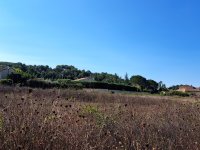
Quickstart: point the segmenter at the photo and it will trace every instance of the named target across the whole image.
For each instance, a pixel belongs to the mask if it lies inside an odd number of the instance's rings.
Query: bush
[[[57,79],[59,80],[55,80],[60,84],[66,84],[71,83],[71,80],[69,79]]]
[[[15,72],[17,73],[12,73],[8,76],[9,77],[7,78],[12,80],[14,84],[20,83],[22,85],[26,84],[27,80],[31,78],[32,77],[28,74],[23,72]]]
[[[27,86],[34,88],[50,88],[59,87],[59,84],[55,83],[57,82],[48,81],[50,80],[36,79],[31,79],[27,81]]]
[[[171,91],[167,92],[162,92],[159,94],[166,96],[176,96],[187,97],[191,95],[188,93],[177,91]]]
[[[75,81],[78,83],[81,83],[82,84],[84,88],[88,88],[101,89],[116,90],[131,91],[138,91],[138,88],[126,85],[120,84],[109,83],[101,82],[79,82]]]
[[[130,91],[138,91],[140,90],[136,87],[126,85],[122,84],[107,83],[103,82],[89,82],[73,81],[66,79],[60,79],[55,81],[40,79],[30,79],[24,84],[27,86],[34,88],[67,88],[80,89],[84,88],[101,89],[115,90]]]
[[[68,88],[79,89],[83,88],[82,84],[80,83],[71,82],[70,80],[61,79],[59,80],[54,81],[41,79],[31,79],[27,81],[27,86],[34,88]]]
[[[59,79],[54,82],[57,82],[60,88],[69,88],[78,89],[82,89],[83,87],[83,85],[81,83],[77,82],[72,82],[71,80],[67,79]]]
[[[13,80],[9,79],[2,79],[1,81],[0,79],[0,84],[3,85],[10,85],[8,86],[13,85]]]

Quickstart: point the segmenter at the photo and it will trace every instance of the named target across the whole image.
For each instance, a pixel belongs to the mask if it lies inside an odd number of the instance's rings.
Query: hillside
[[[101,73],[94,73],[88,70],[81,70],[71,65],[58,65],[54,68],[52,68],[47,65],[28,65],[21,63],[4,62],[0,62],[0,65],[7,66],[9,66],[16,69],[21,73],[25,73],[26,79],[33,78],[41,78],[45,80],[49,80],[54,81],[61,79],[74,80],[79,81],[79,79],[90,77],[91,80],[92,78],[95,82],[99,82],[98,84],[104,83],[107,85],[101,85],[101,87],[104,86],[104,88],[110,87],[112,83],[113,84],[118,84],[126,86],[131,86],[136,87],[143,91],[143,90],[150,91],[156,91],[159,87],[161,88],[165,88],[165,85],[161,83],[163,82],[157,83],[156,81],[149,79],[149,80],[144,77],[138,75],[136,76],[132,76],[129,78],[127,73],[124,78],[121,77],[116,74],[111,74],[103,72]]]

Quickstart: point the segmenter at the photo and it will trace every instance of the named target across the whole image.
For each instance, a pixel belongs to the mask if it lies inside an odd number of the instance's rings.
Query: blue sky
[[[200,55],[200,12],[199,10],[200,2],[197,0],[104,0],[0,0],[0,61],[22,62],[28,64],[38,64],[49,65],[53,67],[59,64],[64,64],[73,65],[81,69],[90,70],[94,72],[103,72],[116,73],[122,77],[127,72],[129,76],[139,74],[144,76],[149,79],[153,79],[157,81],[162,81],[169,86],[175,84],[192,84],[196,86],[200,86],[200,65],[199,61]]]

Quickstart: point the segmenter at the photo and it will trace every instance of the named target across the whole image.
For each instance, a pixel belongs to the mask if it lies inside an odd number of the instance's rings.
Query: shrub
[[[9,79],[2,79],[1,81],[0,79],[0,84],[3,85],[10,85],[8,86],[13,85],[13,80]]]
[[[54,81],[41,79],[31,79],[27,81],[27,86],[35,88],[68,88],[79,89],[83,88],[82,84],[80,83],[71,82],[70,80],[65,80],[63,79]]]
[[[66,84],[71,83],[71,80],[69,79],[57,79],[59,80],[55,80],[60,84]]]
[[[176,96],[187,97],[191,95],[188,93],[177,91],[171,91],[167,92],[161,92],[161,95],[168,96]]]
[[[89,116],[93,118],[94,119],[97,126],[100,127],[104,127],[102,126],[106,125],[108,118],[106,115],[99,111],[99,110],[97,106],[86,105],[82,107],[80,115],[89,117]]]
[[[35,88],[49,88],[58,87],[59,86],[56,82],[48,81],[50,80],[36,79],[31,79],[27,81],[27,86]]]
[[[11,73],[8,77],[8,79],[14,80],[13,81],[14,84],[19,83],[23,85],[26,84],[27,80],[31,78],[31,77],[28,73],[22,72],[14,72],[16,73]]]
[[[138,91],[138,88],[135,87],[122,84],[107,83],[103,82],[78,82],[76,83],[80,83],[82,84],[84,88],[88,88],[101,89],[117,90],[130,91]]]

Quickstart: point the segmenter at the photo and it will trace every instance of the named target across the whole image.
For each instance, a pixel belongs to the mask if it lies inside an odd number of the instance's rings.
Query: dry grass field
[[[175,100],[171,100],[170,97],[130,96],[115,94],[92,92],[85,91],[49,89],[50,90],[6,87],[0,87],[0,149],[24,149],[28,150],[32,149],[79,150],[89,150],[93,149],[102,150],[112,149],[129,150],[150,149],[155,150],[164,149],[168,150],[173,149],[195,150],[200,148],[200,103],[197,101],[192,102],[182,101],[180,97]]]

